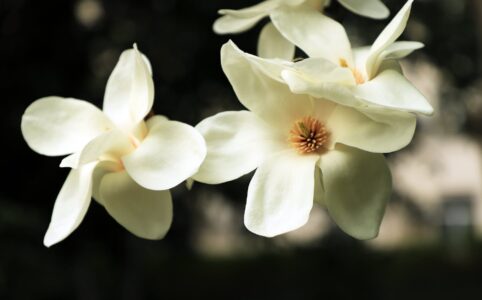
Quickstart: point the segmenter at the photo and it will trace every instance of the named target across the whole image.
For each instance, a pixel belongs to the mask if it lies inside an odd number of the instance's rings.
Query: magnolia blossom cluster
[[[324,206],[341,229],[355,238],[368,239],[376,236],[391,192],[391,176],[383,154],[401,149],[411,141],[415,130],[417,113],[431,115],[432,108],[424,97],[405,77],[397,60],[422,47],[422,43],[397,40],[405,28],[413,0],[409,0],[369,47],[352,48],[343,25],[323,14],[323,8],[331,3],[327,0],[267,0],[254,6],[239,10],[220,10],[222,16],[214,24],[214,31],[221,34],[246,31],[267,15],[271,20],[261,31],[258,43],[258,56],[242,52],[231,40],[221,48],[221,65],[239,100],[246,110],[221,112],[200,122],[195,128],[152,113],[154,92],[151,67],[148,60],[135,46],[123,52],[107,83],[102,111],[85,101],[54,96],[43,98],[32,103],[24,113],[21,126],[24,139],[35,152],[50,156],[70,155],[63,159],[60,165],[71,170],[55,202],[51,221],[43,242],[49,246],[64,239],[80,225],[93,197],[121,225],[137,236],[149,239],[162,239],[168,231],[173,215],[170,189],[186,180],[217,184],[236,179],[256,169],[248,188],[244,222],[249,230],[262,236],[271,237],[299,228],[306,223],[314,203]],[[356,14],[373,18],[386,18],[389,10],[378,0],[337,0],[340,4]],[[301,60],[293,60],[296,46],[308,56]]]
[[[221,52],[222,67],[238,98],[247,110],[223,112],[206,119],[196,126],[206,140],[207,156],[194,179],[201,182],[215,184],[233,180],[256,169],[248,188],[244,222],[249,230],[262,236],[271,237],[299,228],[306,223],[314,203],[322,204],[339,227],[351,236],[361,239],[369,239],[377,236],[386,205],[391,193],[391,176],[383,154],[401,149],[412,140],[416,123],[415,113],[430,115],[433,110],[425,98],[404,76],[398,61],[423,45],[417,42],[396,41],[405,29],[413,0],[408,1],[380,34],[371,46],[352,48],[348,37],[342,25],[320,12],[328,1],[294,0],[267,0],[257,5],[239,10],[221,10],[222,17],[215,22],[214,30],[219,33],[235,33],[248,29],[265,16],[269,16],[271,22],[262,29],[258,44],[258,56],[244,53],[231,41],[223,46]],[[341,4],[356,13],[374,18],[385,18],[389,12],[379,0],[352,1],[338,0]],[[306,59],[293,61],[294,45],[307,55]]]

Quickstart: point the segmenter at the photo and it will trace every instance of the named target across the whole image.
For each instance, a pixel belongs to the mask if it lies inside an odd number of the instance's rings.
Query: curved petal
[[[240,51],[231,41],[222,46],[221,55],[221,62],[223,69],[235,92],[240,102],[251,111],[270,124],[277,127],[282,131],[290,130],[293,121],[308,114],[312,108],[311,100],[309,96],[303,95],[296,95],[291,92],[286,84],[280,82],[267,75],[269,73],[281,72],[283,66],[274,64],[269,64],[267,59],[255,58]],[[274,70],[276,66],[280,69]]]
[[[367,106],[361,99],[357,99],[354,94],[355,86],[345,84],[341,84],[337,82],[330,82],[314,81],[313,77],[307,78],[306,74],[303,74],[294,70],[284,70],[282,73],[282,77],[289,87],[290,91],[296,94],[304,95],[305,94],[310,95],[316,98],[325,99],[329,99],[329,100],[342,105],[353,107]]]
[[[251,28],[263,18],[267,16],[267,13],[263,14],[260,14],[253,17],[244,18],[240,18],[235,16],[229,15],[225,15],[219,18],[214,22],[213,27],[213,31],[218,34],[240,33],[245,31]]]
[[[424,44],[420,42],[412,41],[398,41],[400,42],[395,42],[389,46],[382,52],[381,56],[384,60],[395,59],[399,59],[407,56],[416,50],[424,47]]]
[[[270,21],[269,23],[265,25],[261,31],[258,41],[258,49],[257,51],[259,56],[265,58],[276,58],[290,60],[290,62],[293,58],[295,53],[295,46],[290,42],[284,38],[274,26]]]
[[[361,85],[358,85],[354,91],[354,93],[357,97],[366,101],[366,102],[386,108],[430,115],[433,113],[433,109],[426,99],[403,75],[396,71],[391,69],[386,69],[371,80]]]
[[[307,221],[313,204],[314,196],[314,178],[316,163],[319,159],[319,155],[300,155],[291,150],[288,150],[272,156],[262,163],[257,170],[249,185],[246,208],[244,218],[244,222],[247,229],[259,235],[271,237],[296,229],[304,225]]]
[[[91,202],[92,184],[92,173],[97,163],[91,163],[80,168],[72,170],[69,174],[59,193],[54,206],[51,220],[44,239],[44,245],[49,247],[63,240],[75,230],[79,226],[85,215]]]
[[[410,113],[384,110],[382,111],[363,109],[355,109],[348,107],[338,105],[329,117],[327,124],[332,134],[331,136],[333,144],[340,143],[367,151],[379,153],[386,153],[398,150],[406,146],[412,139],[416,125],[416,116]]]
[[[106,160],[120,162],[121,157],[135,150],[134,141],[127,136],[121,130],[113,130],[111,131],[99,136],[87,144],[81,152],[79,156],[78,165],[82,165],[97,160]],[[70,166],[74,168],[78,166]]]
[[[371,153],[345,146],[339,145],[337,149],[322,155],[320,163],[325,191],[325,204],[331,216],[340,228],[350,235],[358,239],[370,239],[377,236],[387,202],[390,198],[391,192],[391,175],[383,155]]]
[[[98,135],[110,129],[113,125],[105,115],[95,106],[85,101],[69,98],[65,98],[52,96],[39,99],[32,103],[26,110],[22,117],[21,128],[23,136],[30,148],[39,153],[50,156],[54,156],[63,155],[75,152],[82,149],[85,144]]]
[[[132,180],[126,172],[116,172],[107,174],[103,177],[100,186],[100,197],[108,213],[121,225],[136,236],[147,239],[162,239],[166,234],[169,229],[172,222],[173,210],[171,195],[169,190],[159,191],[154,191],[146,189],[142,187]]]
[[[388,17],[389,13],[389,9],[379,0],[362,0],[364,1],[356,0],[338,0],[340,4],[341,4],[346,8],[354,13],[367,17],[375,19],[383,19]]]
[[[124,169],[120,162],[110,161],[101,161],[97,163],[92,176],[92,197],[100,204],[104,206],[104,203],[101,197],[100,190],[100,185],[104,176],[110,173],[115,172],[119,172],[124,171]]]
[[[146,188],[154,190],[165,190],[174,187],[196,173],[206,154],[206,146],[203,138],[197,130],[186,124],[175,121],[164,121],[151,128],[146,137],[135,151],[121,158],[123,162],[127,172],[137,183]]]
[[[379,66],[381,62],[380,56],[385,49],[395,42],[396,39],[401,35],[405,28],[410,14],[411,7],[413,0],[408,0],[407,2],[392,20],[379,35],[373,44],[371,48],[370,53],[366,61],[366,71],[369,79],[373,78],[376,74]]]
[[[319,57],[324,58],[336,64],[340,64],[341,59],[345,60],[349,67],[353,67],[353,59],[351,51],[351,46],[343,26],[334,20],[314,10],[307,7],[301,7],[299,8],[286,8],[278,9],[270,14],[272,22],[285,38],[303,50],[309,57]]]
[[[308,58],[301,61],[297,62],[293,65],[292,69],[300,75],[304,80],[309,82],[313,84],[318,84],[328,82],[343,84],[353,86],[356,84],[355,79],[351,70],[347,68],[340,67],[340,66],[329,61],[323,58]],[[284,73],[290,70],[286,70],[281,73],[282,78],[285,78]]]
[[[132,130],[148,113],[152,108],[154,96],[154,89],[152,77],[148,65],[142,55],[134,44],[134,49],[125,50],[121,55],[119,60],[108,80],[104,97],[103,110],[119,127],[127,131]]]
[[[260,119],[253,113],[246,111],[230,112],[223,112],[208,118],[199,123],[195,128],[205,137],[207,148],[207,156],[198,171],[193,177],[194,180],[211,184],[216,184],[233,180],[254,170],[269,153],[272,153],[283,146],[277,144],[281,144],[286,141],[271,129],[268,124]]]

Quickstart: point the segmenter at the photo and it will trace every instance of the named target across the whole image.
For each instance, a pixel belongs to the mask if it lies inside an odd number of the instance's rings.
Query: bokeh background
[[[231,38],[245,51],[254,53],[258,34],[263,22],[250,32],[231,36],[217,36],[210,30],[218,9],[246,7],[257,0],[153,0],[149,1],[89,0],[66,1],[0,0],[0,94],[1,112],[0,267],[0,299],[175,299],[198,298],[223,299],[457,299],[480,299],[482,292],[482,177],[481,173],[482,95],[482,0],[415,0],[410,21],[402,39],[422,41],[427,46],[403,61],[404,72],[427,97],[436,109],[433,118],[421,117],[413,143],[403,150],[388,156],[394,179],[394,191],[378,239],[358,242],[340,231],[321,207],[314,207],[309,223],[297,231],[271,239],[256,236],[245,230],[242,219],[249,176],[216,187],[196,183],[190,193],[183,185],[173,189],[175,221],[166,239],[154,242],[138,239],[119,226],[99,204],[93,202],[81,226],[65,241],[50,248],[43,247],[42,241],[56,196],[69,170],[58,168],[60,158],[43,157],[30,150],[22,138],[20,130],[21,114],[31,102],[43,96],[54,95],[84,99],[101,106],[106,81],[121,52],[135,42],[150,59],[154,70],[156,113],[194,125],[204,118],[220,111],[242,109],[220,68],[219,53],[221,45]],[[355,45],[370,45],[389,20],[376,21],[353,15],[334,2],[326,12],[344,23]],[[385,0],[393,16],[403,4],[403,0]]]

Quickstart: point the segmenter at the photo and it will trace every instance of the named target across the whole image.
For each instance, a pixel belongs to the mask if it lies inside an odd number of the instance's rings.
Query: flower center
[[[329,133],[326,128],[324,124],[316,119],[310,116],[306,116],[299,120],[294,123],[292,128],[290,131],[290,136],[289,140],[293,147],[301,154],[314,153],[318,153],[324,150],[329,138]]]
[[[349,68],[351,71],[355,79],[357,85],[358,84],[363,84],[365,81],[362,74],[355,68],[351,68],[349,67],[347,62],[344,58],[340,58],[339,61],[340,66],[344,68]]]

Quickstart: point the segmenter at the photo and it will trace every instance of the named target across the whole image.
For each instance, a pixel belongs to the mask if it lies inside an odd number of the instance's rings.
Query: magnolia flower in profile
[[[202,121],[196,127],[206,139],[208,153],[197,174],[193,176],[194,180],[210,184],[216,184],[230,181],[257,169],[249,185],[244,220],[246,226],[250,231],[263,236],[272,237],[298,228],[307,222],[314,201],[325,206],[333,219],[345,232],[359,239],[368,239],[376,236],[391,192],[391,175],[382,153],[395,151],[407,145],[412,138],[415,127],[415,116],[409,112],[368,107],[355,109],[323,98],[315,98],[311,95],[292,93],[279,74],[287,66],[276,60],[264,59],[242,52],[231,42],[227,42],[221,49],[221,61],[223,69],[240,101],[249,111],[233,111],[223,112]]]
[[[319,13],[322,9],[330,4],[331,0],[265,0],[260,3],[250,7],[238,10],[226,9],[219,10],[221,17],[217,19],[213,25],[213,29],[217,34],[239,33],[250,29],[266,16],[270,17],[280,9],[295,9],[301,7],[308,9],[315,13]],[[258,45],[258,55],[262,57],[292,59],[294,54],[295,49],[294,45],[286,40],[271,23],[267,23],[263,28],[260,34]],[[344,7],[357,14],[376,19],[382,19],[388,17],[389,11],[387,7],[379,0],[338,0]]]
[[[433,109],[422,94],[406,79],[397,60],[422,47],[423,43],[408,41],[395,42],[405,29],[413,0],[409,0],[381,33],[371,47],[365,47],[352,49],[346,33],[342,25],[330,18],[305,8],[291,9],[280,9],[273,13],[271,17],[273,22],[284,37],[302,49],[310,57],[296,63],[290,69],[282,71],[281,76],[293,92],[303,94],[309,94],[317,98],[326,98],[344,105],[356,107],[377,107],[381,109],[393,109],[429,115],[433,113]]]
[[[32,103],[26,110],[22,118],[21,129],[26,142],[35,151],[43,155],[56,156],[73,153],[62,161],[61,166],[72,168],[55,202],[51,221],[44,239],[44,245],[50,246],[64,239],[76,229],[83,219],[93,196],[116,221],[136,236],[148,239],[162,239],[168,230],[172,221],[172,201],[169,189],[184,181],[197,171],[206,154],[205,142],[200,134],[191,126],[159,116],[154,116],[144,121],[152,107],[154,98],[154,87],[149,63],[134,45],[134,49],[130,49],[123,52],[107,83],[102,111],[86,101],[53,96],[42,98]]]

